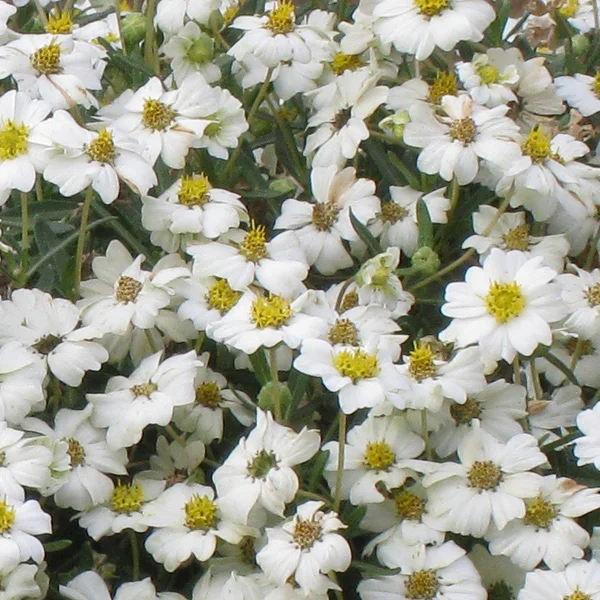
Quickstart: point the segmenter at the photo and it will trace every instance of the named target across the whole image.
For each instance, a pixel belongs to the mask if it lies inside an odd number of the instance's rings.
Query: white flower
[[[556,279],[561,288],[561,296],[567,307],[569,314],[564,326],[583,338],[588,340],[600,334],[600,268],[589,272],[572,265],[577,274],[568,273],[559,275]]]
[[[474,426],[469,434],[464,437],[457,451],[460,464],[448,461],[440,464],[433,473],[425,476],[422,483],[428,490],[429,496],[427,524],[463,535],[483,536],[494,523],[500,531],[504,529],[511,520],[524,517],[526,513],[525,498],[534,498],[540,489],[542,477],[529,470],[546,463],[546,457],[539,449],[534,436],[519,433],[504,444],[479,427]]]
[[[480,0],[471,1],[467,0],[436,0],[432,2],[424,0],[383,0],[375,4],[373,15],[376,19],[372,29],[383,43],[392,43],[398,51],[415,55],[416,60],[421,61],[429,57],[436,46],[446,51],[452,50],[459,41],[465,40],[477,42],[483,38],[483,33],[495,18],[494,9],[487,3]]]
[[[92,327],[78,328],[80,312],[76,306],[66,299],[55,299],[49,294],[37,289],[22,289],[13,291],[10,301],[5,301],[0,304],[1,342],[17,341],[42,358],[43,362],[59,380],[73,387],[79,386],[87,370],[98,371],[108,358],[108,352],[98,343],[90,340],[99,336],[101,332]]]
[[[405,419],[399,416],[391,417],[368,417],[362,424],[354,427],[348,433],[344,454],[342,489],[342,498],[349,498],[351,503],[356,505],[382,502],[386,500],[377,487],[378,482],[383,482],[388,490],[401,487],[407,478],[424,469],[424,461],[415,460],[424,451],[425,443],[421,438],[411,431]],[[329,451],[329,457],[324,469],[326,478],[331,490],[335,489],[339,449],[339,442],[329,442],[323,446],[323,451]]]
[[[600,111],[600,99],[598,93],[600,90],[600,78],[586,75],[582,73],[576,73],[574,77],[566,76],[557,77],[555,80],[556,90],[557,94],[566,100],[570,105],[574,107],[585,117],[590,116]]]
[[[159,28],[169,36],[179,31],[183,28],[185,18],[199,23],[205,25],[209,22],[210,15],[213,11],[218,9],[221,3],[216,0],[162,0],[157,6],[155,21]]]
[[[159,497],[143,507],[144,522],[155,529],[145,541],[145,547],[155,560],[163,565],[167,571],[172,572],[193,555],[200,561],[207,561],[215,553],[218,537],[232,544],[238,544],[243,536],[254,530],[250,528],[238,525],[222,515],[219,505],[219,499],[214,500],[214,489],[203,485],[178,483],[164,491]]]
[[[194,399],[194,391],[193,382],[197,369],[201,364],[193,350],[185,354],[174,355],[161,362],[162,352],[157,353],[143,360],[139,367],[128,377],[118,376],[110,378],[104,394],[86,394],[87,399],[94,407],[91,418],[92,424],[96,427],[107,427],[107,445],[113,450],[130,446],[138,442],[141,438],[143,430],[149,424],[167,425],[172,419],[174,407],[192,403]]]
[[[2,1],[0,4],[0,34],[5,34],[7,27],[7,22],[10,17],[16,13],[17,8],[6,2]]]
[[[577,417],[577,427],[584,434],[575,441],[574,455],[578,458],[577,466],[582,466],[588,464],[594,464],[595,468],[600,470],[600,404],[596,404],[593,408],[581,411]]]
[[[286,504],[293,500],[299,487],[298,478],[292,467],[308,460],[318,451],[320,444],[320,436],[318,432],[304,428],[298,433],[276,423],[270,413],[257,409],[256,426],[245,439],[243,437],[224,462],[214,473],[213,477],[223,512],[231,515],[242,522],[246,523],[253,508],[261,507],[275,514],[282,516]]]
[[[46,101],[55,109],[69,109],[79,104],[85,108],[98,107],[97,99],[87,90],[102,90],[101,79],[105,64],[102,59],[106,54],[100,46],[81,41],[74,41],[69,35],[57,36],[49,34],[24,34],[0,48],[0,79],[12,76],[17,82],[19,91],[26,92],[33,98],[40,98]]]
[[[447,181],[451,181],[455,175],[460,186],[473,182],[478,172],[480,159],[496,164],[501,168],[509,168],[520,155],[520,149],[517,142],[519,133],[518,126],[510,119],[506,117],[508,106],[504,105],[489,109],[476,105],[468,95],[459,96],[443,96],[441,104],[444,114],[438,117],[430,106],[415,104],[410,110],[411,121],[404,127],[404,141],[411,146],[423,148],[418,157],[417,165],[420,171],[429,174],[438,174]]]
[[[43,580],[43,572],[37,565],[21,563],[9,572],[3,571],[0,583],[0,598],[3,600],[11,600],[40,599],[46,596],[46,591],[42,589],[44,587]],[[40,574],[39,581],[36,580]]]
[[[351,552],[349,544],[337,531],[346,527],[335,512],[324,513],[320,509],[324,503],[311,501],[299,506],[292,520],[286,522],[279,527],[266,529],[267,543],[256,556],[256,561],[270,580],[279,585],[284,585],[291,576],[307,595],[314,593],[324,593],[329,589],[341,589],[326,576],[331,571],[346,571],[351,564]]]
[[[500,531],[493,527],[488,533],[489,549],[491,554],[508,556],[515,564],[524,569],[530,571],[542,561],[553,571],[561,570],[574,559],[582,558],[590,539],[588,532],[576,522],[575,518],[596,510],[600,507],[600,493],[598,488],[590,489],[567,478],[559,478],[554,475],[543,477],[541,488],[537,497],[526,500],[526,513],[520,518],[513,521]]]
[[[542,265],[542,257],[527,259],[525,255],[518,251],[503,252],[498,249],[493,249],[481,267],[471,267],[466,274],[466,282],[451,282],[446,288],[446,303],[442,307],[442,313],[454,319],[451,325],[439,335],[443,341],[454,341],[461,347],[477,342],[483,353],[493,359],[502,358],[510,363],[518,353],[530,356],[539,344],[550,345],[553,339],[549,324],[558,321],[564,314],[564,308],[558,296],[556,285],[549,283],[557,273],[551,269]]]
[[[342,241],[359,242],[360,239],[350,220],[350,210],[358,221],[366,225],[375,217],[380,207],[379,199],[375,194],[375,183],[367,179],[356,179],[356,170],[350,166],[340,171],[336,166],[315,168],[311,172],[311,189],[315,204],[290,198],[283,203],[280,214],[275,223],[275,229],[290,229],[295,231],[309,264],[325,275],[330,275],[341,269],[349,268],[353,265],[353,261]]]
[[[483,545],[478,542],[468,555],[482,577],[482,582],[488,593],[488,598],[507,597],[503,594],[510,594],[509,598],[516,598],[517,594],[523,586],[525,580],[526,572],[518,567],[506,557],[491,555]]]
[[[357,589],[362,600],[408,600],[416,598],[427,598],[431,600],[460,600],[466,598],[470,600],[484,600],[487,596],[479,575],[469,558],[465,556],[465,551],[451,540],[439,546],[415,546],[414,553],[398,553],[396,566],[401,568],[400,574],[361,581]]]

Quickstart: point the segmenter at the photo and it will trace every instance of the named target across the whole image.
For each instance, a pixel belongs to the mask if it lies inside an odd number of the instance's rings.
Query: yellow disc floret
[[[404,491],[397,493],[393,498],[397,515],[400,519],[415,520],[420,520],[425,511],[425,501],[421,498],[409,491]]]
[[[579,8],[579,0],[567,0],[562,2],[562,4],[558,10],[559,14],[567,19],[574,17],[577,12]]]
[[[145,383],[133,385],[130,389],[135,396],[144,396],[148,397],[154,392],[158,389],[157,385],[151,382],[147,382]]]
[[[328,336],[329,341],[334,344],[357,345],[358,343],[358,331],[355,325],[348,319],[337,319],[329,331]]]
[[[302,549],[310,548],[322,535],[322,527],[320,523],[316,521],[297,518],[294,528],[293,537],[294,542]]]
[[[387,442],[383,441],[377,442],[369,442],[365,448],[364,462],[367,468],[377,471],[385,470],[395,463],[396,458],[394,452]]]
[[[212,528],[215,524],[216,520],[217,506],[208,496],[201,496],[195,493],[190,500],[186,503],[184,508],[185,512],[185,526],[192,530],[202,530],[206,531]]]
[[[332,59],[331,66],[332,70],[336,75],[340,75],[347,70],[354,71],[366,64],[361,60],[360,55],[345,54],[341,52],[337,52]]]
[[[471,486],[483,490],[487,490],[496,489],[502,478],[502,471],[491,461],[475,461],[470,468],[468,475],[468,479]]]
[[[8,531],[13,526],[15,519],[16,514],[14,508],[3,500],[0,500],[0,534]]]
[[[115,297],[117,301],[127,303],[135,301],[142,289],[143,285],[142,283],[128,276],[121,276],[118,281],[115,293]]]
[[[59,73],[61,69],[60,65],[61,49],[59,44],[53,42],[39,49],[32,54],[30,58],[30,62],[33,68],[41,75],[50,75]]]
[[[112,133],[105,128],[102,128],[99,132],[96,138],[89,145],[86,149],[86,152],[90,158],[94,161],[105,163],[112,163],[115,157],[115,148]]]
[[[434,376],[436,374],[437,368],[434,362],[434,353],[430,345],[419,342],[414,343],[414,349],[409,353],[410,358],[408,366],[409,374],[418,381]]]
[[[27,127],[22,124],[16,124],[11,119],[3,122],[0,131],[0,160],[11,160],[23,154],[26,154],[28,150],[28,138],[29,132]]]
[[[345,350],[337,354],[333,360],[333,365],[342,376],[350,377],[354,382],[365,379],[376,377],[380,371],[377,357],[361,349]]]
[[[435,81],[431,84],[429,92],[429,101],[435,104],[439,104],[442,98],[446,95],[456,95],[458,90],[458,83],[455,74],[452,72],[438,71]]]
[[[465,145],[469,144],[475,139],[477,132],[477,128],[474,122],[471,118],[468,117],[460,120],[453,121],[449,131],[449,136],[454,140],[460,141]]]
[[[277,4],[269,13],[267,22],[265,26],[275,34],[286,34],[290,32],[294,29],[294,3],[290,0],[280,0]]]
[[[138,511],[144,503],[143,490],[139,484],[123,484],[119,482],[112,493],[110,500],[110,505],[113,511],[119,513],[127,514]]]
[[[449,6],[450,3],[449,0],[414,0],[415,6],[419,9],[420,13],[428,17],[432,17],[438,15]]]
[[[220,279],[210,287],[206,296],[206,300],[209,306],[217,310],[223,314],[229,311],[238,301],[242,294],[241,292],[232,289],[226,279]]]
[[[149,99],[145,101],[143,110],[142,123],[144,127],[157,131],[165,130],[171,123],[176,116],[176,112],[172,110],[169,106],[155,99]]]
[[[312,215],[312,222],[315,228],[319,231],[329,231],[336,220],[340,209],[335,203],[328,202],[326,203],[319,203],[314,205]]]
[[[596,283],[588,288],[585,293],[585,297],[591,307],[595,307],[600,305],[600,283]]]
[[[440,586],[438,578],[435,572],[431,570],[421,570],[410,575],[405,582],[405,593],[406,597],[412,600],[429,600],[435,596]]]
[[[67,451],[70,458],[71,466],[73,467],[78,466],[82,464],[85,458],[85,451],[81,443],[76,439],[71,437],[66,440],[68,444],[68,449]]]
[[[524,251],[529,248],[529,226],[524,223],[508,231],[503,237],[503,239],[507,249]]]
[[[56,34],[68,34],[72,32],[73,25],[71,12],[67,11],[61,11],[60,9],[56,9],[48,18],[48,23],[45,28],[47,33]]]
[[[558,512],[554,505],[546,501],[543,498],[539,497],[527,502],[526,503],[526,511],[524,521],[526,524],[535,526],[537,528],[544,529],[548,529]]]
[[[590,595],[583,592],[577,587],[575,591],[567,596],[564,597],[563,600],[591,600],[591,596]]]
[[[205,381],[196,388],[195,397],[195,401],[196,403],[209,408],[214,409],[218,408],[223,400],[217,383],[213,381]]]
[[[209,193],[211,189],[210,180],[203,174],[196,176],[183,176],[180,181],[180,189],[177,197],[179,203],[188,206],[202,206],[207,203],[210,199]]]
[[[467,397],[466,401],[462,404],[453,403],[450,408],[450,412],[451,416],[457,425],[465,425],[470,423],[474,419],[479,417],[482,411],[479,403],[471,397]]]
[[[530,156],[531,160],[536,163],[541,163],[548,159],[552,155],[551,146],[551,137],[547,135],[536,125],[530,132],[521,147],[524,154]]]
[[[597,97],[600,98],[600,71],[598,71],[595,76],[592,85],[592,90]]]
[[[482,65],[476,68],[476,72],[480,79],[482,84],[487,85],[498,83],[499,79],[499,73],[496,67],[487,63],[486,65]]]
[[[525,298],[518,283],[514,281],[510,282],[493,282],[490,286],[488,293],[484,300],[487,311],[495,318],[497,322],[503,324],[514,318],[519,316],[523,311],[525,307]]]
[[[251,320],[255,323],[258,328],[263,329],[268,327],[275,328],[279,328],[290,320],[293,313],[288,301],[277,295],[270,295],[269,297],[259,298],[253,301],[251,308]]]
[[[253,221],[250,230],[246,234],[239,246],[239,250],[240,254],[250,261],[255,263],[267,256],[266,241],[267,238],[265,225],[256,225]]]

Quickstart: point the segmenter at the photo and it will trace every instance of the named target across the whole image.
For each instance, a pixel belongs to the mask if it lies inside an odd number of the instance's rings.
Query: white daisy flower
[[[584,434],[575,441],[574,454],[578,458],[577,465],[582,466],[588,464],[594,464],[595,468],[600,470],[600,404],[595,404],[593,408],[583,410],[577,417],[577,427]]]
[[[451,540],[439,546],[415,546],[414,553],[399,553],[396,566],[402,568],[399,574],[371,579],[365,579],[359,583],[357,590],[362,600],[378,600],[382,598],[389,600],[409,600],[419,598],[431,600],[460,600],[467,597],[471,600],[485,600],[487,594],[481,583],[480,576],[471,561],[465,556],[466,552]]]
[[[600,508],[600,490],[596,488],[588,488],[568,478],[559,478],[554,475],[549,475],[543,478],[539,494],[535,497],[526,500],[526,510],[523,516],[510,522],[506,527],[499,531],[493,527],[487,534],[490,554],[507,556],[521,568],[531,572],[542,560],[553,572],[564,569],[572,560],[582,558],[590,540],[588,532],[576,522],[576,518]]]
[[[577,109],[584,117],[588,117],[600,111],[600,76],[592,77],[582,73],[576,73],[574,77],[568,76],[563,76],[555,78],[556,93],[567,101],[569,105]]]
[[[450,181],[455,175],[460,186],[473,182],[478,172],[480,159],[496,164],[500,168],[508,168],[520,157],[520,149],[518,143],[519,130],[517,125],[506,116],[509,107],[503,105],[488,109],[475,104],[468,95],[460,96],[444,96],[441,101],[442,115],[437,116],[431,107],[424,105],[414,105],[410,110],[411,121],[404,127],[404,141],[411,146],[422,148],[417,161],[418,170],[428,174],[439,174],[444,180]]]
[[[73,40],[71,36],[57,36],[50,34],[24,34],[0,48],[0,80],[10,76],[16,80],[19,90],[28,94],[33,98],[40,98],[46,101],[55,109],[69,109],[79,104],[85,108],[98,107],[98,102],[88,90],[102,90],[101,79],[105,64],[103,60],[105,52],[101,47],[86,42]]]
[[[502,358],[511,363],[517,353],[530,356],[540,343],[549,346],[553,340],[550,325],[564,317],[564,307],[559,297],[556,285],[550,282],[556,275],[555,271],[542,265],[542,256],[530,259],[517,250],[505,253],[498,249],[493,249],[481,267],[472,267],[467,271],[465,283],[454,282],[447,285],[445,295],[446,303],[442,307],[442,313],[454,320],[440,335],[440,340],[457,342],[459,348],[476,342],[487,357],[494,359]]]
[[[561,289],[561,296],[567,307],[568,317],[565,322],[565,327],[582,337],[589,340],[600,333],[600,268],[589,272],[572,265],[577,274],[569,273],[562,274],[555,278]]]
[[[308,460],[320,449],[320,436],[317,431],[304,428],[298,433],[275,422],[270,412],[257,409],[256,425],[246,438],[242,438],[220,467],[214,472],[213,479],[221,504],[221,509],[243,523],[247,523],[250,513],[255,507],[264,509],[282,517],[286,504],[292,501],[299,487],[298,477],[292,467]]]
[[[46,594],[44,583],[44,575],[43,570],[36,565],[24,563],[21,563],[7,573],[3,571],[0,586],[0,595],[7,600],[23,600],[27,598],[36,599],[42,599]]]
[[[504,529],[511,520],[524,517],[526,513],[525,498],[533,498],[538,494],[542,480],[541,476],[529,471],[547,462],[545,455],[539,450],[536,438],[527,434],[518,434],[504,444],[475,424],[470,433],[464,437],[456,452],[461,463],[445,462],[440,464],[434,472],[424,477],[423,484],[428,490],[429,496],[427,523],[435,527],[464,535],[483,536],[494,523],[500,531]]]
[[[208,24],[211,13],[219,8],[222,3],[218,0],[162,0],[157,6],[155,21],[156,25],[165,33],[169,36],[181,31],[184,26],[184,20],[195,21],[203,25]]]
[[[349,568],[351,561],[351,550],[347,541],[337,531],[346,527],[335,512],[324,512],[319,509],[325,504],[321,502],[310,501],[300,505],[291,521],[287,521],[278,527],[266,529],[267,543],[256,556],[256,561],[271,581],[281,586],[292,577],[296,583],[303,591],[305,596],[313,593],[324,594],[329,589],[340,590],[339,586],[326,576],[330,571],[343,572]]]
[[[160,496],[143,507],[144,521],[154,529],[145,542],[145,547],[155,561],[161,563],[168,572],[173,572],[193,555],[198,561],[205,561],[212,557],[216,549],[217,538],[222,539],[232,544],[238,544],[245,535],[249,535],[254,529],[239,525],[225,517],[219,507],[219,499],[214,499],[214,489],[203,485],[178,483],[164,491]]]
[[[385,107],[399,115],[404,115],[408,116],[409,109],[414,105],[418,104],[427,107],[439,106],[443,97],[447,95],[454,96],[458,96],[459,92],[459,87],[457,78],[453,71],[447,71],[441,70],[436,73],[435,79],[431,83],[419,78],[411,78],[400,85],[391,87]],[[407,118],[404,124],[411,120]]]
[[[469,553],[469,557],[474,564],[481,576],[482,582],[488,593],[488,600],[496,600],[500,598],[516,598],[518,593],[522,588],[525,581],[526,572],[518,567],[506,557],[491,555],[483,545],[478,543],[473,548]]]
[[[421,455],[425,447],[425,442],[416,434],[411,431],[405,419],[399,416],[391,417],[368,417],[362,424],[354,427],[348,432],[344,455],[342,487],[342,497],[347,498],[355,505],[384,502],[385,498],[376,486],[382,481],[388,490],[401,487],[407,478],[426,468],[426,462],[415,459]],[[324,469],[324,474],[332,491],[336,486],[336,474],[338,462],[339,443],[332,441],[323,446],[323,451],[329,451],[329,456]]]

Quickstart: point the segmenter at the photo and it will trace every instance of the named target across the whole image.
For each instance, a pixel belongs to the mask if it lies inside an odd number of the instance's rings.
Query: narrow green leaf
[[[417,218],[419,234],[418,241],[419,249],[425,246],[429,247],[433,247],[433,226],[427,206],[423,199],[419,199],[417,203]]]
[[[270,369],[269,366],[264,348],[261,348],[254,353],[249,355],[249,359],[254,369],[255,374],[261,386],[265,386],[271,379]]]
[[[46,552],[49,553],[60,551],[70,547],[72,545],[72,541],[67,539],[63,539],[61,540],[53,541],[45,543],[44,546]]]
[[[378,241],[376,239],[370,232],[367,227],[356,218],[351,208],[349,211],[350,220],[353,227],[361,239],[366,245],[369,256],[373,257],[381,253],[382,251]]]

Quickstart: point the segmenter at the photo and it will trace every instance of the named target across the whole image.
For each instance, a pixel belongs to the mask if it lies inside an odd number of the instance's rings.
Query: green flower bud
[[[402,139],[405,125],[411,120],[407,111],[401,111],[383,119],[379,122],[379,126],[383,131],[389,135]]]
[[[296,191],[296,184],[292,181],[286,178],[281,178],[270,181],[268,189],[279,194],[288,196]]]
[[[418,249],[411,259],[411,263],[413,268],[421,273],[429,275],[438,271],[441,264],[440,260],[436,252],[430,247],[425,246]]]
[[[189,61],[195,64],[204,64],[213,60],[214,56],[214,42],[211,37],[204,33],[200,33],[198,37],[193,42],[187,51],[187,57]]]
[[[261,409],[273,412],[274,408],[274,386],[273,382],[269,382],[263,386],[258,395],[258,405]],[[282,411],[284,412],[290,403],[292,398],[291,393],[286,384],[279,383],[279,394]]]
[[[590,46],[590,42],[588,38],[584,35],[580,34],[576,34],[571,38],[572,46],[575,55],[579,57],[586,55],[588,51]]]
[[[138,12],[133,12],[122,17],[121,22],[121,28],[123,37],[126,45],[135,45],[142,41],[145,37],[146,29],[146,16]]]

